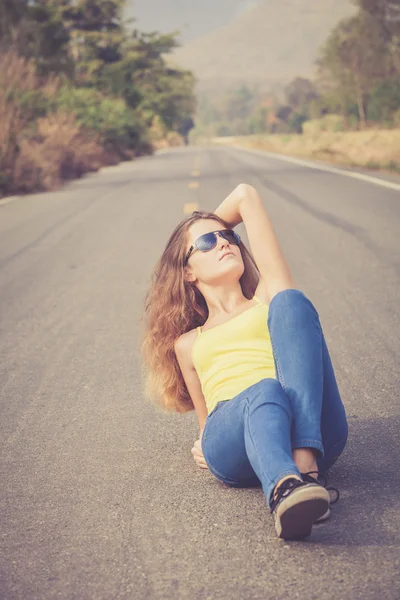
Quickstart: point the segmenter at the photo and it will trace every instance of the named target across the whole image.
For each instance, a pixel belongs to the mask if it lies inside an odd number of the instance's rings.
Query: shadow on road
[[[302,541],[295,542],[296,546],[305,544],[310,545],[336,546],[345,548],[353,546],[358,547],[376,546],[386,550],[388,546],[400,546],[399,515],[399,499],[400,479],[398,461],[400,454],[400,416],[381,418],[361,419],[354,415],[348,415],[349,435],[347,444],[343,453],[327,474],[328,486],[336,487],[340,493],[340,500],[332,506],[331,517],[327,522],[314,526],[311,536]],[[243,494],[260,492],[264,498],[261,485],[239,489],[229,487],[212,477],[215,484],[235,493]]]
[[[399,500],[400,478],[398,464],[400,453],[400,415],[384,418],[359,419],[355,416],[349,416],[349,435],[348,442],[343,454],[328,473],[329,483],[339,488],[341,496],[339,502],[333,505],[332,516],[326,541],[331,544],[347,546],[361,546],[374,545],[379,546],[400,545],[399,518]],[[318,531],[316,526],[313,531]]]

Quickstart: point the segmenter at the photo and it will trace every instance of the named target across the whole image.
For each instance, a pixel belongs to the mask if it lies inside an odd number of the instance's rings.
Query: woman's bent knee
[[[289,288],[288,289],[282,290],[275,294],[271,300],[269,306],[269,317],[268,321],[271,322],[271,317],[276,310],[280,308],[286,310],[291,307],[296,306],[307,306],[312,309],[312,311],[318,315],[318,313],[314,305],[308,297],[301,291],[297,289]]]
[[[251,415],[258,407],[265,405],[279,405],[291,416],[289,400],[279,380],[272,378],[265,378],[253,386],[250,387],[246,395],[245,400],[248,406],[249,412]]]

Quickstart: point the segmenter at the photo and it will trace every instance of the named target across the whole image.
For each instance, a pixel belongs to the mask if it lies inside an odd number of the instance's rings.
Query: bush
[[[102,144],[110,150],[116,153],[122,158],[130,158],[134,155],[148,152],[152,146],[144,121],[138,112],[129,108],[123,99],[106,97],[94,89],[78,89],[70,87],[64,87],[59,92],[56,102],[58,108],[72,113],[76,116],[76,120],[86,129],[96,131]]]
[[[96,170],[104,164],[113,162],[112,156],[108,155],[97,140],[88,136],[77,123],[74,116],[67,113],[58,112],[38,120],[35,133],[20,141],[20,146],[14,169],[14,187],[15,191],[48,190],[58,187],[63,180],[79,177],[86,172]]]
[[[303,125],[307,120],[307,115],[303,113],[293,112],[290,116],[288,120],[288,123],[290,130],[296,133],[302,133],[303,131]]]
[[[29,123],[33,116],[27,99],[37,93],[39,83],[33,62],[20,57],[10,51],[0,55],[0,179],[0,185],[3,189],[8,187],[15,177],[13,171],[18,150],[18,140],[23,130]]]
[[[166,139],[167,129],[163,121],[159,115],[155,115],[152,121],[150,129],[150,138],[153,143],[162,143]]]
[[[390,80],[385,80],[375,86],[370,95],[367,105],[367,118],[372,121],[379,122],[383,122],[387,124],[393,123],[396,111],[400,110],[400,82],[397,78]]]
[[[183,144],[183,139],[181,135],[177,132],[173,131],[169,131],[167,134],[166,139],[169,147],[178,146],[182,146]]]
[[[395,112],[393,115],[393,123],[395,127],[400,128],[400,109],[396,111]]]
[[[39,79],[32,61],[20,57],[14,52],[10,51],[0,55],[0,193],[21,192],[50,189],[59,185],[61,180],[81,176],[84,172],[98,169],[101,165],[119,161],[102,147],[100,136],[83,128],[72,113],[57,110],[57,97],[60,87],[59,81],[55,78]]]
[[[318,119],[314,119],[304,122],[302,126],[303,132],[306,134],[313,134],[318,133],[323,131],[327,131],[336,132],[343,131],[343,118],[339,115],[332,114],[328,114]]]

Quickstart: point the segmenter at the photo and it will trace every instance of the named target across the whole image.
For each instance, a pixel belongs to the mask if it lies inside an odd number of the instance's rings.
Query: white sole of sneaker
[[[329,519],[331,512],[330,508],[328,508],[328,509],[325,514],[324,514],[315,521],[315,524],[321,523]]]
[[[322,486],[310,484],[309,485],[296,489],[285,499],[278,505],[275,520],[275,527],[279,537],[285,539],[301,539],[311,534],[313,524],[319,519],[326,514],[329,509],[330,499],[328,492]]]

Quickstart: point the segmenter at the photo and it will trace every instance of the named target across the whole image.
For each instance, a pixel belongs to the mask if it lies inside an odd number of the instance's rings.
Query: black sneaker
[[[301,474],[303,481],[310,483],[315,483],[323,486],[327,490],[336,492],[336,497],[334,500],[330,500],[330,505],[335,504],[338,500],[340,496],[338,489],[331,486],[328,487],[327,484],[328,483],[326,474],[316,471],[310,471],[312,472],[302,473]],[[326,521],[330,517],[331,511],[330,507],[328,507],[327,511],[320,517],[315,521],[315,525],[316,524]],[[317,477],[314,477],[310,474],[314,473]]]
[[[277,494],[276,498],[271,501],[270,508],[270,512],[274,515],[275,523],[275,527],[279,537],[285,539],[300,539],[311,535],[312,526],[318,518],[325,514],[329,506],[330,499],[328,491],[318,482],[309,482],[301,481],[292,476],[284,481],[276,489]]]

